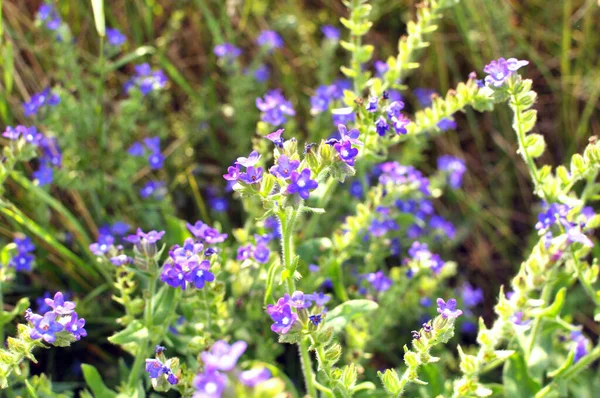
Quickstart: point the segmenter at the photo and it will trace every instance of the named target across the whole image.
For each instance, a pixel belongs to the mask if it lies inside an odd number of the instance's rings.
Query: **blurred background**
[[[123,148],[136,137],[157,133],[163,139],[168,166],[162,170],[175,206],[172,212],[182,219],[242,220],[238,202],[229,200],[224,213],[213,213],[215,198],[226,197],[221,174],[235,157],[249,153],[259,114],[253,102],[269,88],[281,88],[298,113],[289,128],[298,136],[309,136],[318,127],[310,113],[310,97],[319,85],[329,83],[347,61],[347,53],[340,47],[332,48],[323,42],[322,25],[342,27],[338,19],[348,13],[341,1],[141,0],[110,0],[105,6],[107,25],[118,29],[128,37],[120,52],[102,60],[90,1],[56,1],[56,7],[63,21],[70,27],[69,50],[57,50],[55,40],[36,27],[35,16],[42,2],[30,0],[3,0],[2,5],[3,38],[0,119],[3,126],[25,123],[21,103],[46,87],[59,86],[66,92],[77,93],[65,109],[73,119],[82,119],[58,132],[78,144],[64,149],[79,152],[83,146],[96,155],[70,166],[83,174],[58,176],[64,183],[52,188],[54,196],[61,197],[91,231],[110,209],[149,215],[162,204],[129,203],[125,208],[116,191],[96,204],[86,193],[104,187],[84,170],[112,170],[99,137],[86,124],[86,115],[97,114],[97,104],[84,98],[86,90],[94,94],[102,75],[106,81],[101,106],[105,114],[124,112],[128,125],[110,124],[108,129],[119,133],[108,140],[123,140]],[[600,134],[600,8],[598,0],[464,0],[447,11],[422,58],[422,67],[405,82],[411,88],[403,94],[414,103],[413,88],[425,88],[444,94],[476,70],[479,74],[487,62],[500,56],[531,60],[523,75],[532,79],[539,98],[535,107],[539,113],[536,131],[544,136],[549,149],[540,161],[555,166],[584,148],[590,136]],[[517,154],[508,106],[483,115],[471,110],[456,116],[458,127],[435,140],[417,162],[426,172],[435,168],[435,159],[442,154],[451,154],[467,160],[464,191],[457,191],[441,212],[462,223],[458,254],[454,258],[468,278],[485,290],[488,314],[500,286],[513,275],[531,238],[539,205],[531,192],[527,171]],[[373,61],[397,54],[397,39],[406,32],[406,23],[415,17],[416,0],[372,0],[374,26],[364,40],[376,46]],[[261,56],[254,38],[266,28],[277,31],[286,43],[281,50],[261,60],[270,72],[269,80],[260,83],[224,69],[212,51],[215,45],[229,41],[242,49],[241,64],[251,66]],[[140,109],[115,102],[125,97],[122,87],[134,72],[133,65],[142,61],[163,70],[169,79],[168,94],[145,105],[147,112],[134,119]],[[18,187],[12,182],[6,189],[34,213],[43,211],[28,196],[19,197]],[[145,177],[150,170],[141,168],[129,185]],[[59,281],[47,274],[48,289]],[[0,227],[0,233],[10,239],[10,230]],[[401,151],[391,157],[403,163]]]

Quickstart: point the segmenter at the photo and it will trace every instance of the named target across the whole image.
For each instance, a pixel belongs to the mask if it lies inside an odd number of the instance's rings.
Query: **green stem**
[[[527,345],[526,352],[527,358],[530,358],[532,352],[535,346],[536,341],[538,333],[540,332],[543,320],[543,316],[538,316],[534,321],[532,329]],[[541,299],[544,303],[544,305],[548,305],[551,298],[552,291],[554,286],[554,279],[557,269],[556,263],[555,264],[542,290]]]
[[[600,344],[591,351],[586,355],[582,358],[568,370],[560,377],[561,379],[568,380],[573,377],[577,375],[577,374],[585,369],[592,363],[600,357]]]
[[[151,275],[149,277],[149,282],[148,295],[144,309],[144,320],[145,326],[148,331],[148,336],[144,340],[140,342],[134,362],[132,366],[128,381],[128,390],[133,391],[143,369],[143,366],[148,352],[151,345],[152,337],[153,316],[152,303],[156,288],[157,270],[157,263],[152,259],[148,259],[150,262]]]
[[[317,393],[316,388],[314,382],[315,377],[313,372],[311,360],[308,349],[307,339],[303,337],[298,343],[299,350],[301,361],[301,365],[306,386],[307,392],[310,397],[317,398]]]

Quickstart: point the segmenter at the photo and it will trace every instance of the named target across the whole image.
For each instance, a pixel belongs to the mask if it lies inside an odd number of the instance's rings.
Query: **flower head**
[[[358,154],[358,149],[352,147],[351,141],[342,141],[341,143],[339,142],[335,143],[334,146],[339,155],[340,159],[350,166],[354,166],[355,159]]]
[[[482,303],[484,299],[483,292],[481,288],[473,287],[470,283],[465,283],[463,286],[461,291],[464,304],[467,307],[474,307]]]
[[[349,142],[354,145],[361,146],[365,145],[364,144],[364,143],[358,140],[358,139],[360,135],[360,131],[357,129],[352,129],[348,131],[345,125],[341,124],[338,125],[338,130],[341,137],[340,141],[345,142]]]
[[[271,52],[275,49],[283,48],[283,40],[280,35],[276,32],[271,30],[263,30],[257,38],[256,41],[258,45],[265,48]]]
[[[244,371],[239,374],[239,381],[244,385],[248,387],[253,387],[271,378],[271,373],[268,368],[256,368],[249,370]]]
[[[290,177],[291,181],[287,188],[286,193],[291,194],[299,194],[302,199],[308,199],[310,192],[318,187],[318,183],[314,180],[310,179],[311,175],[310,169],[304,168],[301,173],[293,172]]]
[[[210,267],[210,263],[207,259],[197,264],[192,266],[186,275],[185,279],[195,287],[198,289],[202,289],[206,282],[210,282],[214,281],[215,277],[213,273],[209,271]]]
[[[66,331],[72,334],[76,339],[78,341],[83,337],[87,336],[87,332],[84,327],[85,325],[85,318],[78,318],[78,313],[72,313],[70,321],[64,325],[65,331]]]
[[[50,344],[56,342],[56,334],[64,329],[64,326],[56,320],[58,315],[54,312],[48,312],[43,315],[33,314],[28,317],[33,327],[30,333],[30,337],[35,340],[40,338]]]
[[[260,160],[261,156],[257,151],[252,151],[248,157],[240,157],[238,158],[236,163],[242,166],[247,167],[251,167],[253,166]]]
[[[114,47],[119,47],[123,45],[124,44],[126,40],[126,36],[117,29],[113,28],[106,28],[106,34],[107,40],[109,44],[110,45]]]
[[[287,121],[286,116],[294,116],[295,112],[291,103],[282,95],[280,90],[272,90],[267,92],[263,98],[256,98],[256,107],[262,112],[261,120],[274,126],[279,126],[283,124]]]
[[[340,30],[337,28],[331,25],[325,25],[321,27],[321,31],[326,39],[329,40],[334,41],[336,42],[340,40],[341,34]]]
[[[456,303],[457,305],[456,299],[452,298],[447,302],[440,298],[437,298],[437,312],[442,315],[442,318],[446,319],[450,319],[452,320],[457,318],[464,313],[461,309],[456,310]]]
[[[226,60],[230,62],[239,57],[242,53],[241,49],[230,43],[224,43],[218,45],[214,47],[214,54],[218,57]]]
[[[230,345],[226,341],[220,340],[215,342],[209,351],[202,352],[200,356],[207,370],[215,370],[228,372],[234,369],[238,360],[247,348],[247,343],[243,341],[238,341]]]
[[[529,62],[524,60],[519,60],[515,58],[510,58],[507,60],[503,58],[499,58],[498,60],[494,60],[484,67],[484,72],[489,75],[484,78],[485,83],[489,86],[499,87],[503,85],[509,77],[513,75],[518,69],[529,64]]]
[[[292,172],[296,171],[299,166],[300,162],[299,160],[291,160],[285,155],[280,155],[277,160],[276,165],[272,166],[270,170],[269,169],[270,173],[278,177],[285,179],[290,179]]]
[[[438,169],[448,172],[448,178],[450,186],[454,189],[458,189],[462,183],[462,179],[463,175],[466,171],[466,167],[464,161],[458,158],[449,155],[439,156],[437,163]]]
[[[228,235],[226,234],[222,234],[217,230],[199,220],[194,224],[187,223],[187,227],[190,232],[199,240],[208,244],[215,244],[223,242],[227,239]]]
[[[45,302],[50,308],[52,308],[54,313],[58,315],[69,315],[73,313],[76,306],[74,302],[69,301],[65,301],[64,296],[62,292],[57,292],[52,299],[46,297]]]
[[[283,139],[282,135],[284,131],[284,129],[278,129],[276,131],[266,135],[265,138],[266,138],[274,143],[276,147],[283,148],[284,139]]]
[[[227,377],[217,371],[205,371],[204,373],[197,375],[194,381],[194,385],[196,392],[193,396],[193,398],[221,398],[223,392],[227,385]]]

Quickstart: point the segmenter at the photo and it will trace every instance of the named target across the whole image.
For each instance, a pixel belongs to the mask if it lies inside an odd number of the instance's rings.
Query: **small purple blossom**
[[[286,301],[281,301],[285,299],[280,299],[276,305],[267,305],[267,312],[271,317],[274,322],[271,326],[271,330],[276,333],[281,334],[287,334],[291,329],[294,325],[298,318],[296,313],[293,312],[290,304]]]
[[[261,120],[274,126],[279,126],[283,124],[287,121],[286,116],[294,116],[295,112],[290,101],[285,99],[280,90],[272,90],[267,92],[263,98],[256,98],[256,107],[262,112],[261,116]]]
[[[280,35],[276,32],[272,30],[263,30],[259,35],[256,40],[257,44],[262,47],[266,48],[270,52],[276,49],[282,48],[284,44],[283,40]]]
[[[230,62],[239,57],[242,53],[241,49],[230,43],[224,43],[218,45],[214,47],[214,54],[218,57],[226,60]]]
[[[221,398],[223,392],[227,385],[228,378],[217,371],[205,371],[204,373],[196,376],[193,385],[197,391],[193,396],[193,398]]]
[[[348,131],[345,125],[341,124],[338,125],[338,130],[341,138],[340,141],[345,142],[349,142],[354,145],[361,146],[365,145],[364,144],[364,143],[358,140],[358,139],[360,135],[360,131],[357,129],[352,129]]]
[[[139,142],[134,142],[129,148],[126,152],[132,156],[140,157],[144,155],[144,146]]]
[[[182,268],[180,264],[167,264],[163,269],[161,276],[161,281],[165,283],[174,288],[180,288],[185,291],[186,287],[186,274]]]
[[[243,261],[250,258],[252,254],[253,248],[254,247],[250,244],[246,244],[248,245],[240,246],[237,250],[237,258],[236,256],[237,261]]]
[[[158,359],[146,359],[145,364],[146,364],[145,369],[151,379],[156,379],[162,375],[167,373],[168,368]]]
[[[252,254],[255,260],[259,263],[264,264],[268,262],[270,255],[270,251],[267,245],[263,242],[259,242],[254,249]]]
[[[261,155],[256,151],[252,151],[248,157],[238,157],[236,163],[240,165],[248,168],[253,166],[257,164],[261,157]]]
[[[448,155],[444,155],[437,158],[437,163],[438,169],[444,171],[448,173],[448,180],[450,185],[453,189],[457,189],[461,186],[462,182],[463,175],[466,171],[466,167],[464,161],[456,157]]]
[[[60,98],[57,93],[52,93],[49,87],[38,93],[33,94],[30,98],[30,100],[23,103],[24,115],[29,116],[35,115],[43,108],[48,106],[52,107],[58,105],[60,102]]]
[[[215,342],[209,351],[202,352],[200,356],[207,370],[215,370],[227,372],[232,371],[235,367],[239,359],[247,348],[247,343],[244,341],[238,341],[230,345],[226,341],[220,340]]]
[[[460,309],[456,310],[456,303],[457,305],[456,299],[452,298],[447,302],[440,298],[437,298],[437,312],[442,315],[442,318],[452,320],[458,318],[464,312]]]
[[[135,74],[130,80],[125,83],[124,90],[128,94],[133,87],[137,87],[144,96],[148,95],[150,92],[159,90],[165,87],[168,80],[165,74],[162,70],[152,70],[148,63],[139,64],[134,66]]]
[[[65,315],[69,315],[73,313],[76,306],[74,302],[69,301],[65,301],[64,296],[62,292],[58,292],[54,295],[53,299],[47,298],[43,301],[51,308],[52,308],[54,313],[61,316]]]
[[[269,170],[270,173],[278,177],[285,179],[289,179],[292,173],[298,169],[300,162],[299,160],[291,160],[285,155],[280,155],[277,160],[276,165],[272,166]]]
[[[380,116],[375,123],[376,131],[379,136],[385,136],[389,130],[389,125],[386,120],[383,116]]]
[[[370,283],[374,290],[381,292],[386,291],[390,289],[393,283],[391,279],[386,276],[381,270],[376,272],[367,274],[364,278]]]
[[[125,42],[126,40],[126,36],[117,29],[113,28],[106,28],[106,37],[109,45],[113,46],[114,47],[118,47],[122,46]]]
[[[239,375],[239,381],[244,385],[248,387],[254,387],[259,384],[270,379],[271,377],[271,372],[266,368],[255,368],[250,370],[242,371]]]
[[[202,289],[206,282],[210,282],[214,281],[215,277],[213,273],[209,271],[210,267],[210,263],[207,259],[198,264],[191,267],[185,278],[187,282],[191,283],[194,287],[198,289]]]
[[[288,194],[293,194],[297,193],[301,198],[305,200],[309,198],[310,192],[318,187],[318,183],[314,180],[310,179],[311,175],[310,169],[304,168],[301,173],[293,172],[290,177],[292,182],[288,186],[286,192]]]
[[[164,182],[160,181],[148,181],[139,191],[141,198],[146,199],[150,197],[155,197],[153,198],[159,199],[164,196],[165,186]]]
[[[190,232],[197,238],[201,241],[211,245],[224,242],[228,235],[226,234],[222,234],[217,230],[213,228],[199,220],[194,225],[187,223],[187,227]]]
[[[41,338],[46,342],[51,344],[56,341],[56,334],[64,329],[64,326],[56,320],[57,316],[56,312],[47,312],[43,316],[36,314],[30,315],[28,320],[30,321],[33,327],[30,333],[30,338],[36,340]]]
[[[98,241],[89,245],[90,251],[97,256],[102,256],[108,252],[111,247],[114,243],[114,236],[107,234],[99,234]]]
[[[326,39],[329,40],[334,41],[336,42],[340,40],[341,34],[340,30],[337,28],[331,25],[325,25],[321,27],[321,31]]]
[[[334,144],[334,148],[335,148],[339,155],[340,159],[350,166],[354,166],[355,159],[358,154],[358,149],[352,147],[351,141],[342,141],[342,143],[338,142]]]
[[[87,332],[84,327],[85,325],[85,318],[78,318],[78,313],[72,313],[70,321],[64,325],[65,331],[66,331],[72,334],[78,342],[82,337],[87,337]]]
[[[280,148],[284,148],[283,147],[284,140],[282,136],[284,129],[279,129],[269,134],[265,135],[265,138],[276,144],[274,145]]]
[[[461,292],[464,305],[469,308],[474,307],[478,305],[483,302],[484,298],[483,292],[481,288],[475,287],[468,283],[465,283],[462,287]]]
[[[236,162],[233,166],[228,167],[227,172],[228,170],[227,174],[223,174],[223,178],[228,181],[236,181],[239,179],[241,174],[240,166],[241,165]]]
[[[484,72],[488,74],[484,80],[486,84],[497,88],[502,86],[510,76],[511,76],[520,68],[529,64],[529,62],[524,60],[519,60],[515,58],[510,58],[507,60],[504,58],[499,58],[498,60],[494,60],[484,67]]]

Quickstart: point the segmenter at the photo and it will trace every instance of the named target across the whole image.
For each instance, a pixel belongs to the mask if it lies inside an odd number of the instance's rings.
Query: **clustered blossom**
[[[311,114],[316,115],[328,110],[330,105],[333,101],[342,100],[344,90],[350,90],[353,84],[347,79],[339,79],[328,85],[321,85],[315,90],[315,94],[311,98]]]
[[[330,299],[330,297],[321,292],[316,292],[312,294],[305,294],[300,291],[295,291],[292,295],[286,294],[275,303],[267,305],[266,311],[274,323],[271,326],[271,330],[276,333],[284,335],[293,332],[297,331],[304,327],[308,326],[308,324],[303,324],[304,320],[309,320],[312,325],[316,327],[320,324],[326,311],[325,305]],[[306,310],[311,309],[310,313]]]
[[[237,251],[237,255],[236,259],[239,261],[243,261],[252,258],[257,262],[261,264],[266,264],[269,260],[271,251],[268,246],[268,242],[273,238],[269,235],[264,235],[262,236],[256,236],[256,245],[248,244],[239,247]]]
[[[484,72],[488,74],[484,80],[486,85],[495,87],[496,88],[501,87],[508,79],[511,76],[520,68],[529,64],[529,62],[524,60],[519,60],[515,58],[511,58],[507,59],[503,58],[499,58],[498,60],[494,60],[484,67]]]
[[[37,14],[37,18],[41,21],[45,23],[46,28],[52,31],[56,31],[62,23],[62,21],[58,13],[52,4],[45,3],[40,6]]]
[[[148,155],[148,161],[150,168],[154,170],[161,169],[163,166],[165,158],[161,153],[160,144],[160,137],[156,136],[154,137],[149,137],[144,139],[143,142],[136,142],[130,146],[127,152],[133,156],[139,157]]]
[[[35,256],[31,253],[36,249],[32,242],[30,238],[26,236],[22,238],[15,238],[12,242],[16,245],[17,255],[13,256],[8,265],[15,268],[16,271],[30,271],[32,267],[33,262],[35,261]]]
[[[60,97],[58,94],[51,92],[50,88],[48,87],[42,91],[38,93],[33,94],[30,98],[30,100],[23,103],[24,116],[32,116],[37,115],[40,110],[46,107],[53,107],[60,104]]]
[[[239,157],[235,163],[232,166],[228,167],[228,173],[222,176],[224,179],[231,182],[242,182],[248,184],[253,184],[258,183],[262,180],[263,172],[263,167],[255,167],[261,156],[256,151],[252,151],[248,157]],[[241,167],[245,167],[246,168],[245,172],[242,172]]]
[[[582,210],[578,220],[569,221],[568,218],[572,208],[565,204],[551,203],[553,204],[544,204],[546,210],[538,215],[538,221],[535,226],[539,234],[544,236],[545,241],[545,245],[548,249],[552,245],[552,241],[554,236],[553,228],[566,233],[567,241],[570,244],[578,242],[587,247],[593,247],[594,244],[591,240],[584,232],[588,232],[587,223],[595,213],[591,207],[587,207]]]
[[[408,251],[409,258],[404,259],[404,264],[409,267],[407,274],[410,278],[422,269],[428,269],[436,274],[440,273],[445,264],[439,255],[430,251],[427,244],[416,241],[414,241]]]
[[[327,140],[328,145],[333,145],[341,160],[350,166],[354,166],[354,163],[359,151],[351,145],[362,146],[365,144],[359,140],[360,132],[358,129],[353,129],[349,130],[342,124],[338,124],[338,131],[341,139],[331,138]]]
[[[169,251],[169,258],[163,268],[161,275],[161,280],[174,288],[180,288],[184,290],[189,286],[199,289],[203,289],[207,282],[213,282],[215,278],[214,274],[210,271],[211,263],[207,258],[213,252],[209,247],[205,250],[203,244],[191,238],[187,238],[182,246],[176,245]]]
[[[375,122],[376,133],[377,132],[379,136],[385,136],[390,129],[393,128],[396,134],[406,134],[407,132],[406,126],[410,123],[410,119],[401,112],[404,108],[404,102],[398,100],[390,103],[384,110],[385,116],[379,116]],[[370,112],[377,112],[378,102],[377,98],[375,98],[369,102],[367,110]]]
[[[259,35],[256,40],[257,44],[271,52],[276,49],[282,48],[284,44],[283,40],[280,35],[276,32],[271,30],[263,30]]]
[[[448,173],[448,180],[449,184],[453,189],[457,189],[461,187],[463,175],[466,171],[466,167],[464,161],[458,158],[449,155],[445,155],[441,156],[437,159],[437,165],[439,170],[444,171]]]
[[[244,371],[238,372],[236,368],[239,359],[248,347],[245,341],[238,341],[230,345],[221,339],[213,344],[210,350],[201,353],[200,357],[204,365],[204,372],[196,376],[193,383],[195,390],[194,398],[221,398],[225,390],[229,387],[232,380],[226,376],[228,373],[235,374],[235,377],[243,386],[251,388],[271,378],[271,374],[269,370],[265,368],[256,368]],[[236,388],[235,392],[240,392]]]
[[[166,349],[163,346],[157,345],[155,350],[156,358],[149,358],[145,360],[145,370],[149,375],[150,379],[152,379],[153,385],[157,384],[159,378],[163,375],[169,384],[174,385],[178,383],[179,379],[173,370],[173,363],[176,362],[170,359],[167,361],[163,353]]]
[[[139,194],[142,199],[146,199],[152,197],[156,199],[162,199],[166,192],[165,182],[154,180],[146,182],[142,188],[140,188]]]
[[[107,256],[114,265],[120,266],[131,262],[131,258],[123,254],[118,254],[123,250],[123,246],[119,244],[115,244],[118,238],[122,238],[131,228],[130,225],[121,221],[117,221],[111,225],[103,225],[98,230],[98,238],[96,242],[90,244],[89,248],[91,252],[97,256]]]
[[[282,94],[280,90],[269,90],[263,98],[256,98],[256,107],[262,112],[261,116],[261,120],[274,126],[279,126],[285,123],[287,120],[286,116],[294,116],[295,112],[290,101],[287,100]]]
[[[168,80],[165,74],[162,70],[152,70],[148,62],[134,66],[135,74],[130,80],[125,83],[124,90],[128,94],[132,88],[137,87],[144,96],[145,96],[151,92],[159,90],[165,87]]]
[[[125,35],[117,29],[113,28],[106,28],[106,37],[109,45],[110,45],[117,48],[123,45],[127,39]]]
[[[70,301],[65,301],[64,295],[58,291],[53,298],[45,298],[44,302],[48,309],[43,315],[35,314],[29,308],[26,314],[26,318],[29,322],[31,327],[30,336],[33,340],[41,339],[50,344],[56,343],[57,337],[70,343],[79,340],[87,335],[85,328],[85,319],[79,318],[75,310],[76,304]]]
[[[228,235],[220,232],[199,220],[194,224],[187,223],[187,228],[198,240],[207,244],[215,244],[224,242],[227,239]]]
[[[157,247],[156,243],[161,240],[166,231],[158,231],[153,230],[147,233],[143,232],[141,228],[138,228],[135,234],[127,236],[124,240],[130,243],[134,244],[135,249],[141,254],[149,258],[153,257],[157,252]]]
[[[384,292],[390,289],[393,283],[391,279],[385,275],[383,271],[378,271],[362,275],[358,280],[363,280],[367,282],[372,289],[377,292]],[[367,289],[361,288],[359,292],[366,293]]]
[[[224,43],[218,45],[214,47],[214,53],[217,57],[225,60],[231,62],[240,56],[242,52],[241,49],[230,43]]]

